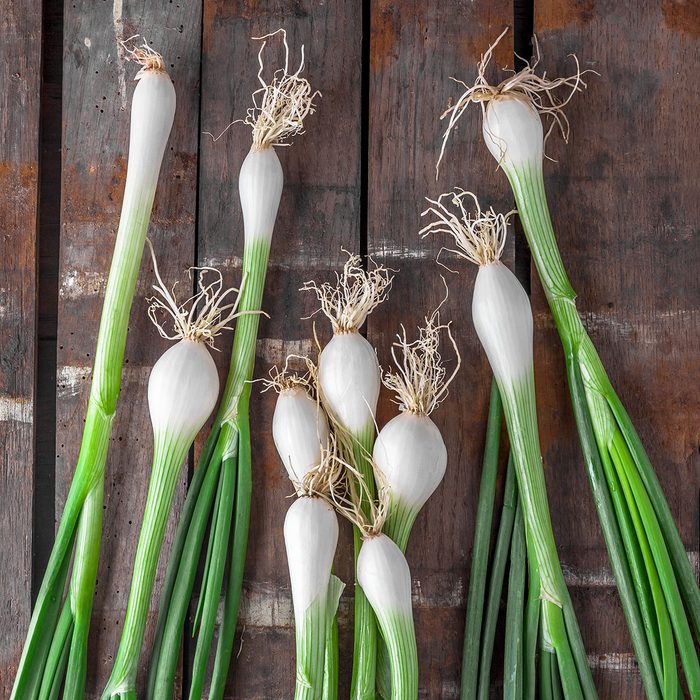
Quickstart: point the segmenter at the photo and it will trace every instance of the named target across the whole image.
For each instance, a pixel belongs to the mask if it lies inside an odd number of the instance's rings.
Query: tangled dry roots
[[[383,377],[383,384],[395,394],[395,402],[403,410],[420,415],[430,415],[448,394],[448,387],[456,375],[461,364],[461,357],[449,324],[440,324],[439,306],[431,316],[425,318],[425,326],[418,329],[418,337],[412,342],[408,342],[405,327],[401,325],[401,330],[392,346],[391,352],[396,370],[389,370]],[[439,350],[440,336],[442,330],[446,331],[456,356],[456,367],[448,378]]]
[[[132,46],[131,43],[137,39],[139,35],[135,35],[119,43],[124,52],[124,57],[128,60],[143,66],[134,78],[137,80],[145,73],[149,71],[160,72],[165,72],[165,62],[162,56],[148,45],[145,41],[139,46]]]
[[[151,254],[157,283],[151,286],[156,294],[148,299],[149,304],[148,315],[162,337],[171,340],[189,339],[195,341],[204,342],[213,348],[215,338],[224,330],[232,328],[227,324],[242,313],[237,312],[244,280],[240,289],[232,288],[224,289],[223,278],[219,271],[210,267],[189,267],[190,280],[193,272],[197,272],[197,284],[199,291],[181,303],[177,302],[175,294],[176,282],[170,290],[165,285],[160,275],[152,244],[147,240]],[[165,330],[164,323],[158,316],[163,312],[173,322],[173,332],[169,333]],[[232,295],[236,295],[233,303],[224,303]],[[206,281],[207,275],[212,275],[214,279],[210,282]]]
[[[576,65],[575,73],[567,77],[548,79],[545,72],[538,76],[535,71],[542,58],[537,38],[533,37],[534,58],[519,71],[503,69],[513,74],[496,85],[491,85],[485,77],[486,70],[491,60],[495,48],[508,31],[507,27],[482,56],[478,66],[477,77],[474,84],[470,86],[461,80],[450,78],[466,89],[455,104],[447,108],[440,117],[441,121],[449,116],[448,125],[443,135],[441,148],[436,167],[436,180],[449,137],[461,117],[471,103],[479,103],[484,115],[487,103],[492,100],[508,95],[518,95],[525,99],[540,113],[550,118],[550,125],[544,137],[545,143],[554,128],[558,127],[565,141],[568,142],[570,127],[564,108],[576,93],[587,86],[582,77],[587,73],[599,74],[592,70],[581,71],[578,59],[574,54],[570,54]],[[555,92],[560,88],[568,88],[568,93],[561,99]]]
[[[436,218],[420,230],[419,235],[424,237],[432,233],[444,233],[450,235],[457,245],[457,249],[445,249],[480,266],[488,265],[500,259],[507,236],[507,229],[510,219],[517,212],[513,210],[506,213],[496,213],[492,207],[483,211],[475,194],[461,189],[451,192],[440,195],[437,200],[427,199],[431,206],[421,213],[421,217],[432,213]],[[475,213],[468,212],[463,201],[467,198],[472,199],[476,209]],[[456,208],[451,210],[444,203],[445,198]]]
[[[314,281],[307,281],[300,291],[314,291],[320,303],[320,309],[332,323],[334,333],[344,333],[357,331],[376,307],[384,301],[391,287],[393,276],[388,268],[378,265],[369,257],[369,262],[373,267],[367,271],[362,268],[360,256],[348,253],[348,259],[344,266],[342,274],[336,273],[336,286],[326,282],[319,285]]]
[[[304,67],[304,46],[301,47],[301,60],[296,71],[290,74],[289,61],[289,49],[284,28],[262,37],[254,37],[253,40],[262,42],[258,55],[259,68],[258,77],[261,87],[252,95],[254,106],[247,111],[245,123],[252,127],[254,146],[259,149],[273,146],[286,145],[285,140],[304,132],[304,119],[315,111],[314,99],[321,94],[313,91],[308,80],[299,76]],[[263,54],[268,39],[278,34],[282,35],[285,52],[285,67],[275,71],[271,82],[267,83],[263,76]]]

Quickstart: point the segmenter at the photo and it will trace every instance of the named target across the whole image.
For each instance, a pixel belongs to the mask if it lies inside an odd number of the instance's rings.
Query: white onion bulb
[[[358,581],[376,614],[380,616],[386,612],[412,612],[411,593],[411,576],[408,564],[404,555],[396,544],[386,535],[381,534],[364,539],[357,561],[357,571]]]
[[[341,424],[352,433],[356,434],[373,424],[381,383],[381,374],[375,351],[371,344],[357,332],[337,333],[324,348],[319,359],[318,381],[325,400]]]
[[[473,322],[477,333],[486,353],[495,376],[500,386],[506,389],[525,376],[533,368],[533,320],[530,302],[525,290],[512,272],[500,260],[479,269],[475,284],[472,305]]]
[[[305,496],[297,499],[288,510],[284,525],[284,534],[292,591],[296,628],[302,629],[305,612],[311,603],[326,593],[330,582],[331,570],[336,549],[338,536],[338,521],[334,510],[324,501],[318,498]]]
[[[387,423],[380,432],[375,443],[373,454],[374,460],[386,479],[391,495],[415,512],[419,511],[441,482],[445,473],[447,462],[447,450],[440,431],[429,416],[406,412],[402,412]]]
[[[149,378],[148,389],[148,402],[154,433],[167,432],[191,443],[214,409],[219,394],[219,379],[215,364],[205,344],[187,339],[183,339],[166,351],[154,365]]]
[[[275,222],[282,192],[284,178],[281,164],[273,147],[261,149],[252,147],[241,166],[239,177],[239,193],[243,216],[246,242],[257,240],[271,241]]]
[[[329,429],[326,415],[316,400],[312,398],[303,387],[293,387],[281,391],[278,396],[273,417],[272,432],[276,448],[291,480],[295,482],[302,482],[307,473],[319,467],[322,457],[322,449],[328,446]]]
[[[488,102],[483,123],[483,136],[489,150],[495,159],[506,166],[521,166],[525,164],[542,163],[544,149],[542,121],[539,114],[528,98],[511,94],[494,98]]]

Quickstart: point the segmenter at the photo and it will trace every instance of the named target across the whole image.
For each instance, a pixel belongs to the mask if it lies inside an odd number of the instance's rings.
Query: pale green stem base
[[[388,611],[377,611],[377,618],[384,642],[387,648],[391,671],[391,700],[418,700],[418,663],[416,639],[412,613]]]
[[[387,518],[381,532],[392,539],[404,554],[405,553],[410,533],[417,517],[418,513],[415,509],[407,506],[397,499],[390,496]],[[389,654],[381,636],[378,640],[376,682],[378,694],[386,700],[391,696],[391,672]]]
[[[129,599],[120,642],[113,669],[102,696],[103,700],[126,697],[131,693],[135,693],[138,669],[143,665],[140,656],[157,567],[164,535],[180,470],[194,436],[181,436],[155,435],[153,466],[142,526],[138,542]]]
[[[301,629],[296,628],[296,669],[295,700],[322,700],[324,696],[324,684],[327,641],[331,632],[341,594],[344,587],[341,581],[332,575],[327,590],[323,596],[315,601],[307,608]]]
[[[353,700],[373,700],[376,696],[376,671],[378,638],[376,618],[370,604],[357,582],[355,586],[353,667],[350,698]],[[375,437],[374,423],[370,423],[362,432],[354,436],[355,463],[359,469],[366,484],[370,490],[372,499],[374,496],[374,478],[372,465],[366,456],[372,454]],[[354,526],[353,531],[354,540],[355,580],[357,581],[357,560],[362,544],[362,533]]]

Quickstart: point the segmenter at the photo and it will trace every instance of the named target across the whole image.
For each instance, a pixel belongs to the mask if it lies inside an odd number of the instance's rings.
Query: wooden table
[[[341,248],[368,253],[399,271],[389,302],[369,318],[367,332],[384,363],[399,322],[411,329],[439,302],[444,291],[434,259],[443,241],[417,237],[424,197],[459,185],[498,207],[511,208],[510,190],[481,141],[478,109],[463,117],[437,185],[433,173],[442,130],[437,116],[459,90],[449,76],[473,81],[477,59],[515,14],[507,0],[359,1],[76,0],[35,2],[3,0],[0,87],[0,531],[0,696],[8,697],[31,610],[75,463],[88,393],[96,332],[124,185],[133,66],[124,63],[117,42],[139,32],[164,54],[178,94],[178,109],[158,191],[150,234],[165,278],[174,280],[189,264],[217,265],[236,281],[243,247],[236,174],[250,142],[246,127],[234,126],[215,144],[208,136],[244,114],[256,85],[255,36],[284,26],[294,51],[305,43],[309,78],[324,97],[293,148],[279,150],[287,182],[276,230],[258,352],[258,376],[289,353],[310,350],[312,298],[296,291],[307,278],[327,279],[345,260]],[[691,557],[697,565],[700,470],[700,296],[698,87],[700,14],[696,2],[653,0],[647,3],[537,0],[533,24],[544,51],[543,67],[553,76],[567,70],[570,51],[599,74],[568,108],[572,136],[567,147],[557,134],[548,141],[547,185],[562,253],[579,296],[579,309],[648,448]],[[448,399],[434,415],[450,446],[448,476],[419,519],[409,547],[420,655],[421,698],[456,698],[466,590],[490,376],[469,318],[473,270],[462,264],[460,276],[450,276],[445,316],[453,321],[465,362]],[[566,388],[560,346],[522,237],[511,237],[506,257],[532,284],[542,446],[557,540],[602,698],[642,698],[642,691],[581,459]],[[150,261],[144,261],[131,319],[121,398],[108,461],[103,546],[93,619],[88,697],[98,697],[116,649],[149,475],[151,444],[145,389],[150,366],[167,346],[147,321],[145,298],[151,277]],[[281,527],[290,490],[270,440],[271,393],[253,397],[254,499],[239,656],[230,677],[230,698],[289,698],[294,676],[292,614]],[[518,0],[516,27],[497,48],[497,63],[513,65],[513,40],[525,52],[533,8]],[[343,580],[351,580],[350,538],[346,527],[336,567]],[[346,698],[351,639],[346,624],[342,635],[343,691]],[[396,410],[385,396],[378,411],[380,425]],[[181,505],[188,475],[184,469],[175,505]],[[349,591],[341,604],[342,620],[348,621]],[[225,367],[229,338],[216,359]],[[191,657],[184,643],[183,669]]]

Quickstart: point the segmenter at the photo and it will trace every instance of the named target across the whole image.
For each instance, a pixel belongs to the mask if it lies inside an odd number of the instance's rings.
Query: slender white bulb
[[[355,435],[373,424],[381,383],[381,373],[375,351],[371,344],[357,332],[337,333],[324,348],[319,359],[318,379],[324,398],[335,415],[345,428]]]
[[[278,396],[273,417],[272,428],[273,438],[279,455],[292,481],[301,483],[306,474],[319,466],[322,458],[322,449],[328,446],[329,430],[327,418],[322,408],[303,387],[293,387],[281,391]]]
[[[310,604],[326,593],[330,582],[331,570],[338,540],[338,521],[334,510],[322,499],[304,496],[298,499],[292,504],[287,513],[284,525],[284,534],[292,591],[296,627],[301,630],[304,620],[304,614]]]
[[[544,150],[542,121],[539,114],[528,98],[512,94],[497,97],[488,102],[483,123],[483,136],[489,150],[496,160],[506,166],[519,166],[536,163],[541,165]]]
[[[406,412],[402,412],[386,424],[379,433],[373,451],[374,460],[386,479],[391,495],[415,512],[419,511],[441,482],[445,473],[447,462],[447,450],[440,431],[429,416]]]
[[[191,442],[209,417],[215,407],[219,391],[219,379],[215,364],[204,343],[183,339],[166,351],[155,364],[150,374],[148,386],[148,402],[154,433],[165,431]]]
[[[376,614],[380,616],[388,612],[412,612],[411,592],[411,576],[407,560],[397,545],[386,535],[380,534],[365,539],[361,547],[357,562],[357,571],[358,581]]]
[[[500,260],[479,269],[475,284],[472,305],[473,322],[477,333],[486,353],[495,376],[501,386],[506,388],[524,377],[533,367],[533,320],[530,302],[524,289],[513,273]]]
[[[155,189],[159,174],[163,155],[173,122],[176,104],[175,90],[168,74],[164,71],[145,70],[141,72],[133,95],[132,104],[127,184],[139,188]]]
[[[242,164],[239,176],[239,193],[244,221],[245,241],[250,242],[258,240],[270,242],[272,236],[283,187],[283,173],[281,164],[274,148],[270,147],[260,149],[252,147]]]

